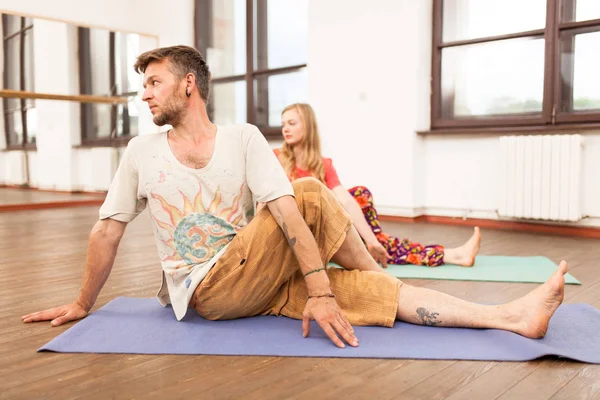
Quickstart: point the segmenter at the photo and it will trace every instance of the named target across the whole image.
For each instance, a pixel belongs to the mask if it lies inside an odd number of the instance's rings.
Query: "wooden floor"
[[[256,357],[115,355],[36,353],[36,349],[70,326],[51,328],[48,323],[21,324],[20,315],[72,301],[77,294],[83,267],[88,233],[97,217],[97,206],[69,209],[0,213],[0,398],[108,399],[113,398],[173,399],[177,398],[312,399],[340,398],[391,399],[563,399],[600,398],[600,366],[548,358],[525,363],[496,362]],[[600,308],[600,242],[596,239],[568,238],[489,230],[485,232],[481,255],[544,255],[555,261],[566,259],[570,262],[571,272],[584,284],[580,286],[567,285],[566,303],[586,302]],[[143,215],[128,226],[113,271],[96,305],[96,309],[119,295],[145,297],[154,297],[160,281],[160,268],[148,216]],[[411,284],[422,285],[473,301],[490,302],[508,301],[524,294],[536,286],[528,284],[407,280]],[[471,233],[471,228],[413,224],[386,224],[387,231],[424,242],[436,242],[451,246],[461,244]]]

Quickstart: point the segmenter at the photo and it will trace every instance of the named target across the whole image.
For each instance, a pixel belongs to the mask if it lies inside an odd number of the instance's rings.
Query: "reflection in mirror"
[[[139,130],[139,113],[135,102],[141,77],[132,68],[140,51],[140,36],[136,34],[114,32],[102,29],[90,28],[78,28],[78,35],[80,83],[81,94],[124,97],[128,99],[127,103],[117,105],[103,104],[81,104],[82,140],[87,141],[113,137],[120,137],[137,135]]]
[[[142,132],[156,131],[150,114],[140,98],[142,79],[132,68],[138,55],[157,46],[156,37],[93,27],[81,27],[70,23],[10,14],[0,14],[0,29],[3,39],[0,43],[0,53],[3,71],[0,88],[5,91],[0,99],[2,110],[0,114],[0,149],[32,149],[39,145],[40,134],[48,135],[48,140],[56,139],[56,135],[66,135],[71,144],[105,145],[122,142]],[[41,94],[54,95],[56,100],[39,99]],[[98,100],[84,100],[78,96],[100,96]],[[113,103],[103,101],[106,97],[113,98]],[[66,97],[74,103],[62,101]],[[53,132],[62,129],[64,133]]]
[[[2,88],[27,91],[34,91],[33,26],[33,19],[15,15],[3,14],[1,19],[3,38],[2,45],[4,74]],[[36,136],[36,124],[35,99],[3,99],[3,116],[7,147],[25,146],[27,144],[35,144]]]

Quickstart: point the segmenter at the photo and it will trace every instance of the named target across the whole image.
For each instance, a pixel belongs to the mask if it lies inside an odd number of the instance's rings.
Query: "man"
[[[209,97],[210,70],[198,51],[183,45],[149,51],[139,56],[135,68],[145,76],[143,99],[149,106],[157,125],[171,124],[172,129],[164,133],[135,137],[129,144],[91,234],[82,288],[74,303],[24,316],[23,322],[51,320],[53,326],[85,317],[92,307],[111,270],[118,246],[127,224],[148,206],[163,270],[163,284],[158,296],[163,305],[171,303],[177,319],[183,318],[190,306],[206,319],[229,319],[257,315],[282,315],[302,320],[303,336],[309,335],[310,320],[314,319],[338,347],[359,345],[351,324],[392,326],[396,319],[424,325],[506,329],[533,338],[544,337],[551,317],[563,298],[566,263],[562,262],[555,274],[544,284],[521,299],[503,305],[485,306],[466,302],[432,290],[408,286],[384,272],[369,254],[346,213],[330,192],[317,179],[307,178],[290,184],[268,144],[256,127],[250,125],[216,126],[207,118],[206,107]],[[255,202],[263,202],[268,205],[253,217]],[[325,269],[331,259],[346,269]]]

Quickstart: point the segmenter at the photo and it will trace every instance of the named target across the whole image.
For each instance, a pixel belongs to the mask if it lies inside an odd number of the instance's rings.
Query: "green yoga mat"
[[[433,279],[442,280],[489,281],[498,282],[544,283],[553,273],[558,266],[549,259],[541,256],[525,257],[503,256],[477,256],[474,267],[464,267],[448,264],[433,268],[413,265],[388,265],[387,272],[396,277],[401,278]],[[565,283],[580,285],[579,281],[567,272],[565,279]],[[338,266],[331,262],[331,266]]]

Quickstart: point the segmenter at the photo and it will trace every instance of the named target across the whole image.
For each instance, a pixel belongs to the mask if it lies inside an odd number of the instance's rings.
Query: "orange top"
[[[324,173],[325,183],[328,188],[331,189],[341,185],[339,178],[330,158],[323,157],[322,160],[324,169]],[[309,171],[296,167],[295,171],[295,179],[312,176]],[[275,149],[274,152],[277,157],[279,157],[280,149]]]

